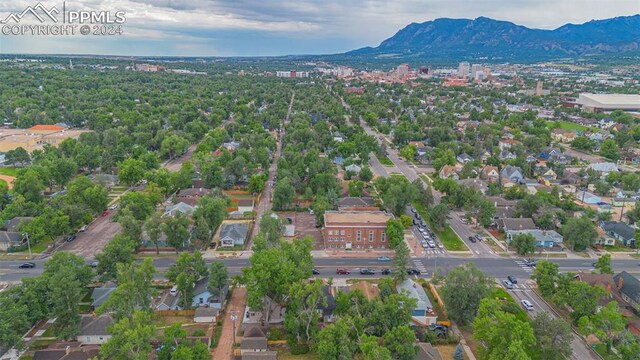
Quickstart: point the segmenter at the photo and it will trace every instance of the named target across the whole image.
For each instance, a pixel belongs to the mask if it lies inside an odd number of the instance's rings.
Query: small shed
[[[219,311],[220,310],[209,307],[199,307],[195,310],[194,317],[194,322],[199,323],[212,323],[216,321]]]

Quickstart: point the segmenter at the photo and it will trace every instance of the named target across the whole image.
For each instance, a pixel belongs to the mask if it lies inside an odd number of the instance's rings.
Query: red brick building
[[[385,249],[389,247],[386,235],[386,225],[388,220],[393,219],[392,215],[382,211],[326,211],[324,215],[324,230],[323,234],[325,247],[327,249],[352,249],[356,250],[375,249]]]

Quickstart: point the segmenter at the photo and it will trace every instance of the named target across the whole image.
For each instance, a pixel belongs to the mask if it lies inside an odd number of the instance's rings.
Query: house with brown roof
[[[624,301],[617,285],[612,274],[600,274],[579,272],[574,276],[574,280],[584,282],[592,286],[600,286],[608,293],[598,301],[598,307],[600,308],[605,306],[612,301],[616,301],[621,308],[625,307],[629,304],[625,301]]]
[[[439,173],[439,177],[443,179],[450,178],[457,180],[459,179],[459,176],[457,172],[457,168],[455,166],[449,165],[445,165],[440,169]]]
[[[499,172],[497,167],[490,165],[488,165],[481,169],[480,176],[481,178],[493,181],[497,181],[499,178]]]
[[[389,219],[393,219],[393,215],[382,211],[326,211],[324,215],[324,221],[323,236],[326,249],[384,249],[389,247],[386,235],[386,225]]]
[[[79,342],[60,342],[53,344],[46,349],[36,350],[33,356],[32,360],[86,360],[98,358],[99,354],[99,345],[83,345]]]

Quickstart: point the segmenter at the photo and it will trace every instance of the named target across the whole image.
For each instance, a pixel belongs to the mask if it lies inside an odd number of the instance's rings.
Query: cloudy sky
[[[366,46],[375,46],[411,22],[422,22],[441,17],[458,18],[473,18],[484,16],[512,22],[534,28],[552,29],[567,23],[581,23],[591,20],[640,13],[640,0],[293,0],[283,1],[261,0],[90,0],[76,1],[66,1],[66,10],[125,11],[126,19],[121,36],[17,36],[0,34],[0,53],[40,53],[193,56],[247,56],[336,53]],[[12,13],[20,13],[29,5],[34,6],[38,1],[0,0],[0,20]],[[54,6],[62,10],[62,0],[40,0],[47,8]]]

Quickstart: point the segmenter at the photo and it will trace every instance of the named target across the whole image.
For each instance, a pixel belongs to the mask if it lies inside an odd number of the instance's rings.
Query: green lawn
[[[468,248],[466,246],[450,227],[448,224],[443,231],[438,231],[430,224],[428,219],[426,210],[422,204],[418,202],[414,202],[413,204],[416,209],[425,220],[429,224],[431,228],[447,250],[452,251],[468,251]]]
[[[522,308],[519,303],[515,301],[507,291],[501,287],[497,287],[492,290],[490,297],[496,299],[506,299],[505,301],[510,304],[510,308],[517,312],[515,314],[518,319],[525,322],[529,322],[528,315]]]
[[[393,162],[385,155],[376,155],[376,156],[382,165],[387,166],[394,166]]]
[[[569,130],[584,131],[590,129],[586,126],[570,122],[562,121],[550,121],[548,122],[547,123],[547,127],[551,129],[555,128],[559,128],[565,130]]]
[[[0,175],[4,175],[16,177],[17,175],[17,173],[20,168],[8,167],[3,167],[1,168],[0,169]]]
[[[608,360],[620,360],[623,358],[622,357],[615,354],[614,353],[608,354],[607,353],[605,344],[597,344],[593,346],[594,349],[603,359]]]
[[[0,180],[0,184],[4,184],[4,186],[8,186],[7,182],[5,180],[1,179]]]

